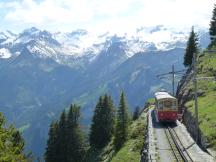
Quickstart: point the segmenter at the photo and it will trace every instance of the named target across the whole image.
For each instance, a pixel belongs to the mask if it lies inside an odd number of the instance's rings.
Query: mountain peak
[[[32,36],[36,37],[39,36],[52,37],[52,35],[49,31],[45,30],[41,30],[35,27],[31,27],[31,28],[26,29],[19,35],[22,36]]]
[[[34,41],[39,43],[40,42],[44,44],[47,43],[55,45],[59,45],[59,42],[57,40],[53,39],[53,34],[46,30],[43,30],[43,31],[34,27],[28,29],[26,29],[21,33],[19,35],[14,42],[16,44],[20,44],[18,43],[25,44],[31,42],[33,39]]]
[[[22,33],[32,33],[30,34],[36,33],[41,31],[35,27],[33,27],[25,29]]]

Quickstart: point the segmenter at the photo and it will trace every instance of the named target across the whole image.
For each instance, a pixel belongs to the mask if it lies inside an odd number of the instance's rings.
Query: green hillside
[[[143,146],[144,140],[144,135],[146,130],[147,132],[147,122],[146,113],[143,112],[137,120],[133,121],[129,127],[129,135],[128,139],[122,148],[117,152],[114,151],[114,147],[112,143],[112,142],[101,151],[95,150],[89,150],[88,154],[87,152],[86,162],[91,162],[139,162],[141,157],[140,152]]]
[[[205,80],[201,79],[203,80],[198,80],[198,101],[199,121],[199,126],[202,132],[202,133],[207,140],[208,147],[216,150],[216,81],[210,80]],[[198,77],[203,77],[201,76],[210,77],[215,77],[216,75],[216,52],[212,53],[213,52],[210,53],[206,52],[199,57],[198,66]],[[194,102],[192,97],[191,98],[187,103],[186,101],[186,106],[188,110],[192,112],[192,113],[194,117]],[[191,80],[189,84],[190,91],[191,97],[192,96],[193,91],[193,87],[192,82]]]
[[[134,121],[130,126],[129,129],[130,130],[129,134],[129,138],[127,142],[125,144],[116,154],[112,159],[111,162],[127,162],[125,161],[132,162],[136,162],[140,161],[140,156],[141,158],[140,152],[143,146],[144,140],[144,135],[146,130],[147,132],[147,126],[146,113],[142,113],[138,120]]]

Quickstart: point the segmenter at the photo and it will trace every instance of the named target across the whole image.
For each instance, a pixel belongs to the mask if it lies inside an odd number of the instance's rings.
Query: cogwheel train
[[[178,108],[177,99],[169,94],[170,93],[164,92],[156,92],[155,95],[155,112],[157,120],[161,122],[175,122],[178,118]]]

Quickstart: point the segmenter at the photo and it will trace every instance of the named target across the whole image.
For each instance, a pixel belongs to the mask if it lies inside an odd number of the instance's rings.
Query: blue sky
[[[103,32],[108,31],[116,33],[129,33],[142,26],[146,26],[146,27],[158,25],[163,25],[174,28],[179,29],[185,28],[190,29],[192,25],[208,28],[214,3],[214,0],[0,0],[0,22],[1,20],[0,31],[8,29],[17,32],[19,32],[26,28],[34,26],[43,29],[54,31],[71,31],[80,28],[89,30],[95,32]]]

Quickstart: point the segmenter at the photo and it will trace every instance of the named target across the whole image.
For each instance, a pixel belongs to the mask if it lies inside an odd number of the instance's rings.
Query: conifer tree
[[[90,145],[99,149],[103,148],[109,142],[110,142],[113,132],[114,128],[114,113],[113,102],[110,96],[106,95],[100,97],[95,109],[94,113],[90,130]]]
[[[48,162],[57,162],[57,137],[58,127],[58,123],[56,122],[52,122],[50,126],[49,134],[49,138],[47,142],[47,146],[45,154],[45,161]]]
[[[23,152],[24,148],[24,141],[19,132],[11,125],[9,126],[10,127],[6,126],[6,120],[4,116],[0,113],[0,161],[3,162],[9,162],[16,161],[23,162],[27,162],[27,160]]]
[[[103,139],[102,141],[103,145],[101,146],[105,146],[108,142],[110,142],[111,139],[114,131],[114,111],[113,102],[111,96],[109,96],[106,94],[105,93],[104,97],[102,109],[101,114],[101,119],[102,117],[101,121],[102,129]]]
[[[80,114],[80,107],[74,104],[75,105],[71,105],[68,115],[67,122],[67,158],[68,162],[79,162],[83,160],[85,153],[84,139],[83,136],[82,132],[80,128],[79,122]]]
[[[212,18],[210,22],[210,26],[209,31],[211,41],[210,46],[213,45],[215,45],[216,41],[216,5],[215,3],[214,8],[212,14]]]
[[[128,109],[126,102],[125,96],[123,92],[122,91],[119,104],[117,112],[117,120],[114,139],[114,144],[116,148],[116,150],[120,149],[126,140],[127,139],[128,131],[129,120]]]
[[[80,111],[80,106],[76,105],[77,104],[72,104],[70,107],[69,112],[67,118],[67,123],[68,123],[70,127],[75,127],[79,125]]]
[[[60,118],[59,124],[59,128],[57,133],[58,135],[56,143],[57,141],[57,161],[67,162],[67,148],[66,146],[68,141],[67,140],[66,134],[67,132],[66,119],[66,115],[65,111],[63,111]]]
[[[47,142],[47,146],[45,154],[45,161],[48,162],[81,162],[83,159],[85,155],[85,148],[83,134],[81,130],[79,122],[80,114],[80,107],[74,104],[70,106],[69,112],[67,114],[64,110],[62,113],[59,122],[53,122],[50,127],[49,134],[49,138]]]
[[[90,131],[89,139],[90,145],[92,148],[93,146],[97,147],[97,144],[101,142],[98,140],[100,137],[100,123],[101,117],[100,119],[101,115],[100,117],[102,107],[103,105],[103,99],[101,95],[99,99],[99,100],[95,108],[93,117],[91,126]]]
[[[134,120],[138,119],[140,111],[140,107],[138,106],[137,105],[133,113],[133,120]]]
[[[108,102],[110,110],[110,122],[112,123],[111,126],[110,130],[112,135],[114,135],[115,127],[115,119],[116,115],[115,117],[116,113],[115,115],[115,109],[112,98],[111,96],[108,96]]]
[[[24,150],[24,141],[19,131],[15,130],[14,131],[12,134],[12,137],[13,147],[18,147],[21,149],[16,150],[16,153],[19,154],[23,152]]]
[[[194,31],[194,30],[193,26],[188,40],[186,49],[184,57],[184,66],[186,67],[190,67],[192,65],[193,61],[193,57],[194,53],[198,53],[198,40],[197,35]]]

